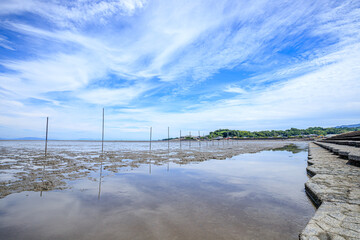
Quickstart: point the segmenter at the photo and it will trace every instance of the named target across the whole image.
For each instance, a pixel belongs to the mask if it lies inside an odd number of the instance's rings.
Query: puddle
[[[173,144],[171,154],[165,154],[164,145],[153,143],[155,150],[154,155],[148,155],[146,143],[140,143],[136,148],[138,153],[144,150],[141,154],[141,161],[128,154],[120,155],[116,149],[121,143],[115,143],[102,161],[92,142],[88,147],[79,143],[82,150],[71,151],[74,157],[55,156],[55,147],[49,161],[53,161],[51,165],[43,164],[43,168],[33,173],[36,184],[47,183],[49,188],[33,186],[11,192],[0,200],[0,235],[4,239],[246,239],[298,239],[298,235],[314,213],[314,208],[304,192],[304,184],[307,180],[306,171],[307,143],[299,143],[289,147],[289,143],[243,143],[236,145],[218,144],[219,150],[209,144],[209,150],[203,145],[201,151],[196,149],[179,152]],[[27,145],[27,152],[32,162],[40,157]],[[59,152],[70,151],[74,146],[68,143],[57,148]],[[235,149],[247,149],[250,153],[242,153]],[[8,147],[9,154],[3,158],[11,159],[11,152]],[[27,174],[24,179],[31,182],[31,178]],[[221,155],[220,159],[211,159],[216,155]],[[133,143],[125,148],[131,150]],[[62,183],[56,186],[56,180]],[[15,150],[20,147],[12,146]],[[258,151],[265,148],[270,150]],[[48,184],[54,184],[53,188]]]

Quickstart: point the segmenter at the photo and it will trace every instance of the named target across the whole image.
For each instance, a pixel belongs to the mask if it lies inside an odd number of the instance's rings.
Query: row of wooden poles
[[[168,149],[170,146],[170,127],[168,127],[168,136],[167,140],[168,144]],[[152,135],[152,127],[150,127],[150,149],[151,151]],[[181,139],[182,137],[182,133],[180,129],[179,141],[180,147],[181,149],[182,143]],[[201,141],[200,137],[201,139],[200,131],[198,131],[199,142],[199,146],[201,146]],[[191,134],[191,130],[189,133],[190,140],[189,141],[189,146],[191,146],[191,139],[192,135]]]
[[[102,116],[102,154],[104,150],[104,139],[105,121],[105,111],[103,107]],[[48,137],[48,133],[49,117],[47,117],[46,122],[46,129],[45,148],[45,157],[47,154],[47,147]],[[150,136],[149,147],[151,151],[152,137],[152,127],[150,127]],[[168,149],[170,146],[170,127],[168,127],[168,140],[167,138],[168,144]],[[182,133],[180,129],[179,141],[180,147],[180,148],[182,147],[182,143],[181,139],[182,137]],[[199,142],[199,146],[201,146],[201,140],[200,131],[198,131]],[[191,132],[190,130],[189,135],[190,139],[189,140],[189,148],[191,145]]]
[[[105,112],[103,107],[102,116],[102,154],[104,150],[104,140],[105,120]],[[47,117],[46,120],[46,129],[45,148],[45,159],[47,155],[48,131],[50,129],[48,128],[49,124],[49,117]],[[101,157],[100,174],[99,180],[99,184],[98,201],[100,198],[101,193],[102,173],[102,169],[103,161]],[[152,136],[152,127],[150,127],[150,139],[149,146],[151,152]],[[168,144],[168,150],[170,147],[170,127],[168,127],[168,140],[167,138]],[[182,139],[182,133],[180,129],[179,141],[180,147],[181,150],[182,144],[181,137]],[[201,141],[200,131],[198,131],[199,142],[199,146],[201,146]],[[189,143],[189,147],[191,147],[191,132],[189,132],[189,138],[190,136]],[[151,162],[149,165],[149,172],[151,175]],[[169,171],[169,164],[168,162],[167,170]],[[43,173],[44,175],[45,166],[44,164]],[[42,190],[39,195],[42,196]]]

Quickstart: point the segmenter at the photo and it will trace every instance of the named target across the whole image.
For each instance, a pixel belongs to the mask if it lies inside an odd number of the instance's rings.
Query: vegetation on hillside
[[[301,129],[293,128],[285,130],[276,130],[254,131],[233,130],[227,129],[219,129],[210,133],[207,137],[210,138],[225,137],[223,138],[229,137],[252,138],[278,138],[299,137],[320,136],[324,136],[330,134],[339,134],[351,131],[359,131],[360,127],[348,128],[329,128],[315,127],[311,127],[306,129]]]

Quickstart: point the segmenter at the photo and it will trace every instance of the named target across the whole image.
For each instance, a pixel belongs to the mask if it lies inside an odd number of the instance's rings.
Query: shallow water
[[[314,208],[306,196],[303,185],[307,181],[306,168],[307,150],[289,152],[291,148],[242,154],[224,160],[190,161],[182,162],[170,161],[178,144],[172,144],[166,161],[157,161],[149,159],[145,162],[140,162],[134,167],[129,163],[137,159],[121,159],[123,164],[114,171],[110,157],[101,162],[91,162],[91,172],[65,180],[67,187],[62,190],[42,191],[24,191],[10,194],[0,200],[0,239],[263,239],[298,239],[298,235],[314,213]],[[97,151],[100,143],[66,142],[48,148],[58,154],[68,150],[75,151]],[[148,143],[106,143],[107,150],[116,151],[119,147],[133,151],[141,151],[148,147]],[[34,141],[21,146],[20,158],[23,153],[42,149],[43,143]],[[167,148],[167,143],[154,143],[152,148],[156,150]],[[208,149],[204,143],[203,151],[221,151],[210,144]],[[0,145],[4,148],[16,147],[7,142]],[[13,160],[7,156],[0,163]],[[299,143],[299,147],[305,149],[306,143]],[[51,168],[57,169],[62,164],[53,166]],[[50,172],[50,166],[46,166],[45,170]],[[192,147],[199,146],[194,142]],[[241,143],[235,147],[242,147]],[[230,147],[223,144],[223,148]],[[75,172],[83,170],[77,168]]]

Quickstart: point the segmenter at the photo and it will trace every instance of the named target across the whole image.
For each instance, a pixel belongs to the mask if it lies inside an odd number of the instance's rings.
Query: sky
[[[0,138],[45,137],[46,116],[49,116],[49,139],[101,139],[102,108],[105,108],[105,140],[143,140],[149,138],[149,127],[153,128],[153,139],[167,138],[167,128],[170,127],[170,137],[178,137],[180,129],[184,134],[206,134],[210,131],[222,128],[249,130],[284,130],[292,127],[303,128],[314,126],[330,127],[339,125],[360,123],[360,1],[321,0],[317,1],[215,0],[148,0],[64,1],[52,0],[1,0],[0,5]]]

